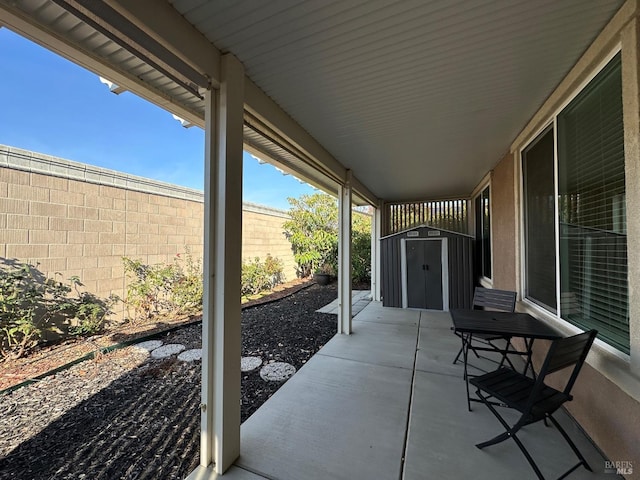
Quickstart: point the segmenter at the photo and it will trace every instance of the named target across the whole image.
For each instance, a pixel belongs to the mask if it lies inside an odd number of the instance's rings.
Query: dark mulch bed
[[[78,365],[0,398],[0,479],[182,479],[196,467],[199,461],[200,403],[200,362],[186,363],[175,359],[151,360],[143,353],[132,348],[126,348]],[[260,356],[264,362],[285,361],[299,368],[336,333],[336,319],[334,315],[318,314],[314,311],[335,299],[337,294],[335,284],[324,287],[314,285],[278,301],[245,309],[242,313],[243,341],[242,356]],[[242,374],[242,421],[246,419],[279,388],[280,384],[263,381],[257,370]],[[189,348],[198,348],[200,344],[200,327],[196,325],[161,336],[165,343],[183,343]]]

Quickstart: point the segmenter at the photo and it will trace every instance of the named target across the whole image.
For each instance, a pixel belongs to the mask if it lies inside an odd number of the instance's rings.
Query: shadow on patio
[[[467,411],[462,366],[451,363],[459,347],[459,339],[450,331],[451,321],[448,313],[384,308],[378,303],[371,303],[354,320],[354,335],[336,336],[241,427],[241,457],[224,477],[234,479],[354,479],[377,478],[385,479],[464,478],[492,479],[501,478],[536,478],[524,457],[513,442],[508,441],[480,451],[474,445],[504,431],[484,405],[474,404],[472,413]],[[540,423],[524,428],[520,436],[534,458],[538,460],[544,474],[553,479],[575,463],[573,454],[555,429]],[[559,412],[556,416],[576,442],[596,473],[579,468],[568,478],[617,478],[604,472],[605,459],[564,412]],[[206,471],[202,469],[192,474],[191,479],[204,477]]]

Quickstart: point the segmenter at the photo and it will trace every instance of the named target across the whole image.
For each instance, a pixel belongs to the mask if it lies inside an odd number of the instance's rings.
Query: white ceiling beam
[[[220,82],[220,64],[221,52],[167,2],[163,0],[106,0],[108,5],[188,65],[210,78],[211,86],[217,88]],[[171,97],[155,89],[129,73],[117,69],[100,57],[41,25],[4,0],[0,0],[0,21],[18,33],[101,76],[108,78],[122,88],[128,90],[182,118],[189,123],[204,128],[203,115],[173,101]],[[335,182],[343,183],[347,169],[338,161],[303,128],[247,77],[245,81],[245,110],[258,119],[279,136],[295,147],[303,159]],[[377,205],[377,199],[365,185],[353,178],[354,195],[372,204]]]
[[[210,77],[214,88],[219,82],[219,65],[221,52],[166,1],[154,0],[106,0],[109,5],[134,23],[142,30],[182,60]],[[336,180],[345,178],[346,168],[332,156],[296,122],[246,76],[245,81],[245,109],[257,117],[283,138],[288,139],[297,149],[307,154],[307,161],[312,161],[319,170]],[[374,205],[378,202],[376,197],[360,182],[356,178],[357,194]]]
[[[338,185],[331,181],[323,178],[322,180],[317,179],[305,174],[282,163],[275,158],[268,152],[261,148],[260,146],[249,143],[245,140],[243,149],[256,157],[264,159],[269,164],[278,168],[286,173],[296,177],[315,188],[330,194],[337,195]]]
[[[159,42],[166,48],[197,69],[210,76],[214,81],[218,79],[220,52],[194,27],[167,2],[155,0],[107,0],[107,3],[131,20],[135,20],[136,25]],[[308,160],[313,160],[322,172],[336,179],[344,179],[346,168],[331,155],[296,122],[246,76],[245,81],[245,109],[249,111],[281,136],[288,139],[300,150],[308,155]],[[377,198],[356,178],[354,184],[359,195],[373,205],[377,205]]]
[[[379,199],[358,179],[354,175],[351,178],[351,184],[354,194],[362,198],[372,206],[376,207],[379,203]]]
[[[114,43],[132,54],[163,75],[194,95],[203,98],[202,93],[211,86],[210,78],[184,61],[161,43],[142,29],[131,20],[129,15],[124,15],[105,2],[96,2],[92,0],[49,0],[57,5]]]
[[[117,69],[104,59],[93,53],[82,48],[71,40],[60,35],[35,22],[32,18],[7,2],[0,1],[0,23],[24,37],[93,72],[100,76],[107,78],[122,88],[128,90],[145,99],[189,121],[203,126],[203,118],[200,114],[175,101],[169,96],[153,88],[143,81],[127,72]]]
[[[347,169],[338,161],[302,127],[283,110],[254,83],[247,77],[245,83],[245,109],[251,114],[283,138],[287,139],[300,151],[305,153],[308,161],[313,161],[315,167],[326,174],[339,183],[343,183],[345,178]],[[352,184],[355,195],[374,205],[379,201],[365,185],[356,178],[352,176]]]
[[[133,22],[147,34],[193,68],[208,76],[211,82],[212,87],[218,88],[220,83],[220,66],[221,52],[183,17],[165,0],[105,0],[108,5]]]
[[[286,138],[300,151],[308,154],[310,158],[316,162],[320,168],[324,170],[335,179],[340,181],[345,178],[346,168],[322,147],[315,139],[284,111],[254,83],[249,79],[245,79],[245,109],[282,138]]]

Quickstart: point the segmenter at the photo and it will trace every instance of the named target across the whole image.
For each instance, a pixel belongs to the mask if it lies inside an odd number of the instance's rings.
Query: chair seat
[[[547,414],[555,412],[563,403],[572,399],[571,395],[566,394],[546,385],[538,392],[536,399],[532,400],[533,404],[529,410],[528,403],[536,381],[509,368],[501,368],[495,371],[470,379],[470,383],[505,405],[522,413],[529,411],[528,423],[540,420]]]

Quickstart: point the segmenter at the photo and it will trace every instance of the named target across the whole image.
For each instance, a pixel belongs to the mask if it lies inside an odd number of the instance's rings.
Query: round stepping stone
[[[191,350],[186,350],[179,354],[177,358],[182,361],[188,362],[192,362],[196,360],[201,360],[202,354],[202,349],[189,349]]]
[[[241,372],[249,372],[254,370],[258,368],[262,365],[262,359],[259,357],[254,357],[248,356],[250,357],[241,357]]]
[[[175,354],[182,352],[186,347],[181,344],[167,344],[156,349],[151,352],[151,356],[156,359],[167,358]]]
[[[261,378],[266,381],[272,381],[281,382],[289,379],[296,371],[295,367],[293,365],[283,362],[275,362],[265,366],[261,369],[260,374]]]
[[[144,351],[150,352],[162,346],[163,342],[159,340],[149,340],[134,345],[134,348],[141,350],[146,350]]]

